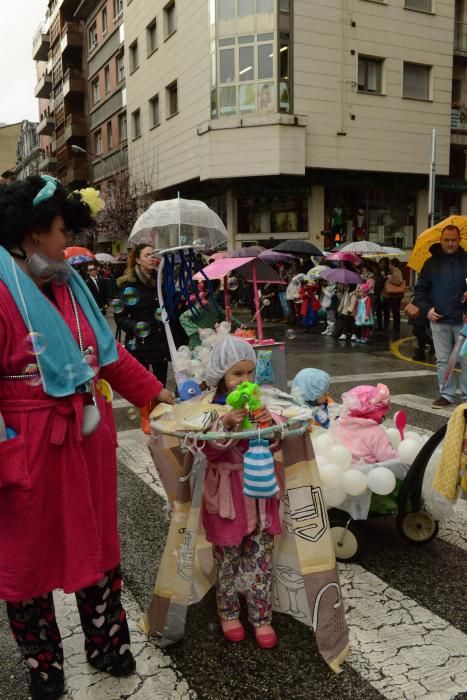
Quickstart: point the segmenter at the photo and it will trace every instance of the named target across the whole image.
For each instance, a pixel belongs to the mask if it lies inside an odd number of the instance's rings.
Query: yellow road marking
[[[391,343],[390,348],[390,352],[397,358],[403,361],[428,367],[436,368],[436,364],[421,361],[417,361],[401,352],[401,346],[410,341],[415,339],[414,335],[410,337],[402,338]],[[454,372],[460,372],[460,369],[455,369]]]

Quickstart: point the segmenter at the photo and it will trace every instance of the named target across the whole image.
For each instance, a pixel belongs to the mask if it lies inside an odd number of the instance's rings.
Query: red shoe
[[[242,624],[237,620],[225,621],[221,620],[221,626],[223,635],[227,641],[235,643],[240,642],[244,640],[246,636],[245,630]]]
[[[265,626],[257,628],[256,626],[254,629],[256,642],[259,648],[264,649],[271,649],[277,646],[278,640],[276,633],[270,624]]]

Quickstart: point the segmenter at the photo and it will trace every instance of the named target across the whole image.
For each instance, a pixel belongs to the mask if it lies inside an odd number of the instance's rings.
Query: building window
[[[147,26],[146,30],[147,52],[147,56],[149,56],[156,51],[158,47],[157,42],[157,28],[156,19]]]
[[[119,137],[119,141],[121,142],[126,140],[127,138],[127,116],[126,112],[124,112],[119,115],[118,119]]]
[[[416,10],[428,12],[432,12],[432,0],[405,0],[405,5],[404,5],[406,9]]]
[[[165,35],[166,39],[167,38],[176,31],[176,9],[175,0],[173,0],[167,4],[164,9]]]
[[[109,121],[106,128],[107,130],[107,149],[110,150],[113,148],[113,132],[112,123],[113,122]]]
[[[105,94],[108,94],[110,91],[110,66],[106,65],[104,69],[104,78],[105,90]]]
[[[218,19],[228,19],[236,17],[240,17],[249,16],[257,14],[265,14],[274,12],[274,0],[217,0]],[[289,12],[289,0],[280,0],[280,12]],[[286,11],[282,8],[283,5],[287,7]]]
[[[135,139],[139,138],[141,135],[141,118],[140,109],[136,109],[132,114],[132,138]]]
[[[102,134],[101,130],[99,130],[94,133],[94,151],[95,155],[99,155],[102,154]]]
[[[91,83],[91,90],[92,104],[94,105],[98,103],[100,99],[100,88],[99,77],[96,77]]]
[[[178,88],[177,81],[175,81],[166,87],[167,97],[167,113],[168,117],[175,115],[178,111]]]
[[[116,64],[117,82],[121,82],[125,77],[124,56],[124,55],[125,54],[121,53],[117,55],[116,60]]]
[[[160,124],[159,95],[155,95],[149,102],[150,122],[152,128]]]
[[[94,51],[98,44],[97,26],[96,22],[92,22],[94,23],[89,27],[88,32],[88,36],[89,52]]]
[[[404,62],[403,69],[403,97],[423,100],[427,100],[431,99],[431,66],[420,64]]]
[[[136,40],[129,46],[129,67],[130,73],[134,72],[139,66],[138,45],[138,41]]]
[[[102,11],[101,16],[102,26],[102,30],[103,36],[106,36],[108,32],[108,23],[107,10],[105,7]]]
[[[113,0],[113,1],[114,22],[123,12],[123,0]]]
[[[308,201],[305,195],[276,193],[268,197],[260,197],[238,198],[237,203],[237,214],[238,232],[244,234],[260,234],[263,239],[275,234],[277,239],[287,239],[289,232],[306,232],[308,228]]]
[[[382,94],[383,59],[359,55],[358,60],[358,91],[360,92],[375,93]]]

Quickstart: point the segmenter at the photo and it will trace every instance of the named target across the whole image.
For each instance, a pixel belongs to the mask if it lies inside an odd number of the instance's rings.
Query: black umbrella
[[[282,242],[273,248],[273,250],[283,252],[289,253],[300,256],[306,255],[315,256],[323,256],[324,254],[318,247],[306,240],[295,240],[291,239]]]

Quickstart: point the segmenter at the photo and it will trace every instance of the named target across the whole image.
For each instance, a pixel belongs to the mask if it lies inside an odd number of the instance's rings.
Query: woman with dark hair
[[[92,216],[102,205],[95,190],[88,189],[69,195],[55,178],[35,176],[0,188],[0,436],[0,599],[7,601],[7,613],[14,636],[30,672],[30,691],[34,700],[59,698],[64,692],[63,651],[54,609],[52,590],[57,588],[76,593],[88,663],[115,676],[126,676],[135,670],[126,618],[120,599],[121,580],[116,487],[116,435],[111,402],[111,386],[137,406],[155,398],[173,403],[172,395],[116,342],[86,285],[64,259],[64,249],[69,243],[69,234],[92,224]]]
[[[158,262],[157,258],[153,257],[154,250],[152,246],[144,243],[134,247],[129,255],[127,267],[124,275],[117,280],[121,300],[124,304],[123,309],[114,315],[118,327],[126,332],[125,347],[145,368],[151,370],[165,385],[170,355],[161,314],[158,310],[161,305],[158,298],[156,272]],[[146,434],[150,433],[149,420],[151,407],[149,403],[140,409],[141,417],[141,428]]]
[[[382,293],[384,328],[389,328],[389,324],[390,314],[392,314],[393,322],[393,333],[398,336],[400,333],[400,309],[401,303],[405,290],[404,280],[399,260],[393,257],[388,264],[388,274],[386,278]],[[397,291],[389,291],[388,284],[392,290],[400,288],[400,292]]]

